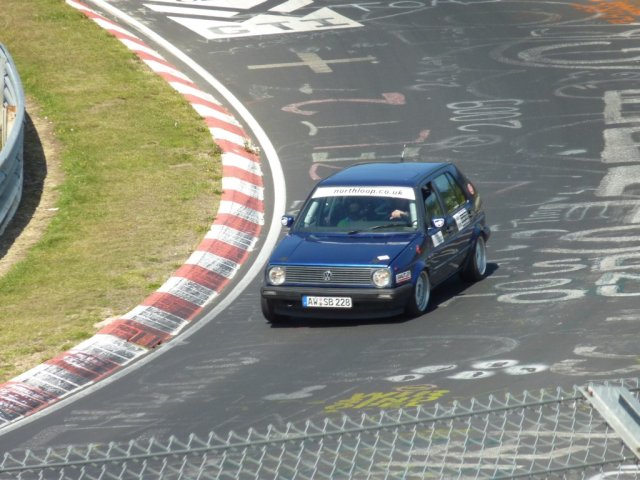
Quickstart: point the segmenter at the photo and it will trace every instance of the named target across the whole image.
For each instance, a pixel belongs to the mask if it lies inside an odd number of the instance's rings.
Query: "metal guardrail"
[[[13,217],[21,200],[23,187],[23,167],[24,163],[23,154],[25,111],[25,100],[21,81],[9,52],[4,45],[0,44],[0,89],[2,93],[2,100],[0,116],[0,235],[2,234]]]
[[[0,464],[0,479],[240,479],[464,479],[551,478],[600,480],[640,478],[636,454],[627,445],[607,418],[617,408],[618,394],[624,395],[626,404],[640,405],[637,400],[639,379],[630,379],[565,391],[527,393],[502,399],[492,396],[483,401],[474,399],[465,404],[437,405],[431,409],[398,410],[351,418],[346,416],[298,426],[291,424],[282,429],[269,427],[264,434],[251,430],[244,436],[232,433],[223,438],[212,432],[205,439],[191,435],[185,439],[176,438],[64,447],[6,453]],[[632,422],[640,422],[631,410]],[[621,423],[629,424],[629,417]]]

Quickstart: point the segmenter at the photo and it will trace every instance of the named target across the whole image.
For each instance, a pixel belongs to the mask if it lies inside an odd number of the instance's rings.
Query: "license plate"
[[[302,296],[302,303],[303,307],[308,308],[352,308],[352,299],[349,297],[338,297],[306,296]]]

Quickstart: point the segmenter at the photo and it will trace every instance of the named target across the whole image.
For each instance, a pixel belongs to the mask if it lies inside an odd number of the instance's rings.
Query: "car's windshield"
[[[414,190],[408,187],[319,187],[313,194],[301,211],[294,226],[295,231],[338,233],[348,233],[373,232],[381,233],[400,232],[414,232],[417,228],[417,214]]]

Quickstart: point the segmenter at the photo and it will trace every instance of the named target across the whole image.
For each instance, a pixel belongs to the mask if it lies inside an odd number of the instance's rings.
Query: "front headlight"
[[[381,288],[389,286],[391,282],[391,273],[389,269],[383,268],[385,269],[378,269],[373,272],[372,277],[372,282],[376,287]]]
[[[273,266],[268,271],[268,278],[270,283],[274,285],[280,285],[284,283],[286,278],[286,273],[285,268],[278,266]]]

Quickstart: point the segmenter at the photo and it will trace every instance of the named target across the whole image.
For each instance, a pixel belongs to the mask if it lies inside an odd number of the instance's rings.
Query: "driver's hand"
[[[404,217],[407,216],[407,212],[401,211],[403,210],[399,210],[395,209],[397,210],[392,211],[390,215],[390,219],[399,219]]]

